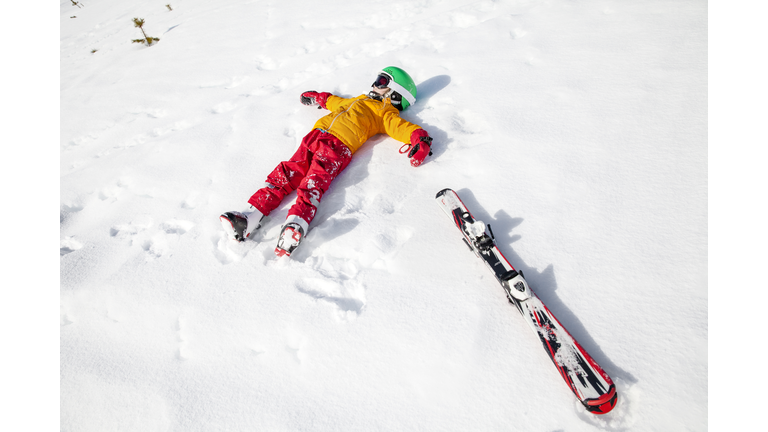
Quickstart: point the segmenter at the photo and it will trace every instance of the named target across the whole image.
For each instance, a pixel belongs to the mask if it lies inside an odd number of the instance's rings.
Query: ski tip
[[[599,415],[608,413],[614,408],[617,402],[618,393],[616,391],[615,385],[611,385],[609,391],[600,397],[593,399],[589,399],[582,402],[588,411],[594,414],[598,414]]]
[[[445,188],[437,193],[435,197],[436,199],[440,197],[446,193],[447,191],[451,191],[453,190],[449,188]]]

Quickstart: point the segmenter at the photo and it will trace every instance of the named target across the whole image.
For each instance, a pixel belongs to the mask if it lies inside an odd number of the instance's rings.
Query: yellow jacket
[[[349,99],[331,95],[326,99],[326,108],[332,112],[315,122],[314,127],[328,132],[340,139],[354,154],[369,138],[379,133],[385,133],[395,139],[404,143],[410,143],[411,134],[422,127],[400,118],[398,109],[392,105],[389,99],[378,101],[364,95]]]

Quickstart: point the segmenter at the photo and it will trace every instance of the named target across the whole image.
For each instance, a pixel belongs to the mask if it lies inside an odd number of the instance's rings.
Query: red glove
[[[301,94],[300,99],[302,104],[310,106],[319,105],[318,109],[321,108],[326,109],[326,103],[329,96],[331,96],[331,93],[325,92],[319,93],[315,91],[307,91]]]
[[[432,154],[431,149],[431,143],[432,139],[424,129],[417,129],[412,133],[410,138],[411,144],[411,148],[408,154],[412,166],[417,167],[423,163],[427,156]]]

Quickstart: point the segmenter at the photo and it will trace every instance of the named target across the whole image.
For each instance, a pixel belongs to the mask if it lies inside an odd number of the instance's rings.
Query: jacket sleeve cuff
[[[420,129],[417,129],[411,133],[410,140],[411,144],[415,146],[417,144],[421,142],[421,138],[425,137],[429,137],[428,133],[423,129],[419,128]]]
[[[323,92],[318,94],[317,101],[320,107],[324,108],[322,109],[327,109],[326,105],[329,97],[334,95],[330,93],[326,92]]]

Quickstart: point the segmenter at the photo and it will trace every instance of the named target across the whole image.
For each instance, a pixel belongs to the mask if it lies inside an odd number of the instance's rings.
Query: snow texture
[[[255,0],[179,0],[171,2],[102,0],[84,1],[82,9],[60,0],[60,431],[501,431],[700,431],[708,429],[707,156],[707,2],[690,0],[413,0],[336,2]],[[401,116],[424,127],[434,139],[433,154],[420,168],[412,168],[395,140],[377,135],[359,150],[322,199],[309,233],[292,258],[275,258],[273,251],[294,192],[244,244],[227,240],[217,217],[224,211],[247,209],[247,200],[278,162],[289,157],[323,111],[299,103],[300,92],[313,89],[351,98],[366,93],[380,68],[402,66],[417,82],[419,100]],[[606,416],[589,415],[574,397],[524,321],[433,199],[446,186],[457,191],[477,219],[492,225],[498,246],[551,311],[616,382],[619,404]],[[146,35],[161,39],[151,47],[130,42],[142,35],[130,20],[144,17]]]

